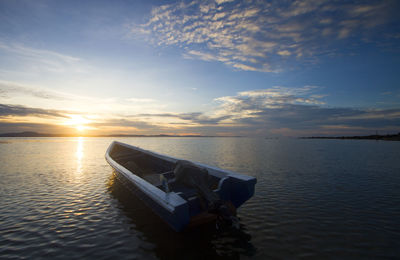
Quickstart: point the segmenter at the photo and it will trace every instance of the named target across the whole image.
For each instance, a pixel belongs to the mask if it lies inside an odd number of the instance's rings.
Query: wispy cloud
[[[31,71],[34,72],[40,72],[63,73],[67,71],[71,72],[80,73],[86,72],[88,68],[88,65],[84,64],[82,59],[77,57],[72,56],[49,50],[29,47],[23,44],[16,42],[12,42],[0,41],[0,53],[2,52],[6,54],[4,56],[10,55],[12,58],[12,63],[18,63],[18,67],[23,70],[27,72]]]
[[[140,120],[135,120],[123,118],[108,118],[110,119],[105,119],[98,122],[95,122],[91,124],[93,126],[99,128],[116,128],[117,130],[122,128],[123,129],[127,129],[131,131],[131,132],[142,133],[142,134],[149,131],[154,131],[154,129],[156,134],[158,132],[156,131],[161,131],[163,130],[158,127],[148,122]]]
[[[126,99],[126,101],[136,103],[151,103],[156,102],[156,100],[148,98],[130,98]]]
[[[192,113],[172,113],[150,114],[139,114],[134,116],[134,117],[143,118],[166,118],[179,119],[179,121],[173,121],[169,123],[175,124],[179,124],[185,126],[194,125],[198,126],[199,125],[207,126],[220,124],[219,123],[219,122],[225,119],[229,118],[231,117],[226,115],[222,116],[212,116],[206,115],[206,113],[199,112],[196,112]]]
[[[18,55],[37,59],[44,59],[47,57],[51,57],[57,59],[62,62],[67,63],[74,63],[80,61],[81,59],[76,57],[70,56],[52,51],[40,49],[36,49],[24,46],[24,45],[14,43],[12,44],[8,43],[0,42],[0,49],[1,49],[18,54]]]
[[[17,105],[12,105],[0,104],[0,118],[5,117],[12,117],[17,116],[21,117],[28,116],[46,117],[67,118],[65,111],[53,110],[48,109],[34,108]]]
[[[215,113],[219,115],[232,115],[232,117],[236,119],[250,117],[254,117],[254,115],[268,109],[278,109],[290,105],[321,105],[325,103],[321,99],[324,95],[313,95],[309,93],[319,87],[311,86],[307,86],[300,88],[277,87],[279,86],[268,89],[239,92],[236,96],[227,96],[218,98],[215,100],[221,103],[220,108]]]
[[[61,100],[65,100],[70,98],[70,95],[63,94],[55,91],[50,90],[35,86],[35,87],[13,82],[0,80],[0,98],[6,99],[12,96],[19,95],[25,95],[32,96],[37,98],[46,99]]]
[[[282,68],[282,63],[289,59],[298,59],[308,57],[327,52],[335,52],[335,43],[351,38],[359,43],[361,39],[372,41],[382,41],[379,26],[389,22],[394,14],[390,10],[398,4],[394,1],[369,1],[361,3],[356,2],[320,1],[309,0],[297,1],[201,1],[195,0],[188,3],[182,2],[154,7],[147,23],[140,25],[134,25],[130,31],[134,34],[142,34],[155,45],[164,46],[177,46],[184,51],[184,57],[211,61],[218,61],[239,70],[270,72],[279,72]]]
[[[0,80],[0,103],[9,104],[27,104],[23,102],[28,100],[31,106],[38,106],[42,108],[51,109],[62,111],[75,111],[75,113],[80,113],[80,111],[84,111],[89,114],[124,114],[139,113],[142,111],[149,111],[154,113],[162,111],[166,105],[152,98],[138,97],[123,98],[111,97],[103,98],[91,96],[76,95],[61,91],[56,91],[45,87],[10,81],[6,81]]]

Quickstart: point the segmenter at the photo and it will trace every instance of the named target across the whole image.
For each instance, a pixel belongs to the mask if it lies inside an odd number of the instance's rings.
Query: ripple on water
[[[112,139],[103,138],[59,139],[5,140],[0,151],[0,248],[0,258],[54,259],[89,258],[101,259],[120,258],[154,259],[233,258],[281,259],[306,258],[396,258],[400,253],[400,228],[397,221],[400,211],[400,159],[398,153],[400,143],[384,142],[339,142],[332,140],[263,140],[243,138],[128,138],[120,140],[145,148],[253,175],[258,179],[255,196],[244,204],[238,212],[242,227],[240,232],[217,232],[212,224],[180,233],[174,232],[116,180],[111,169],[104,160],[104,154]]]

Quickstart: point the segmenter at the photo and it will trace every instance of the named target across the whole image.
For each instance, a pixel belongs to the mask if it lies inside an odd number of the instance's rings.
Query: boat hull
[[[160,205],[159,201],[154,199],[146,194],[143,190],[125,177],[123,173],[116,171],[115,170],[117,179],[128,189],[137,197],[142,201],[155,213],[165,222],[170,226],[177,232],[181,231],[188,225],[190,221],[187,211],[186,207],[185,207],[171,211]]]
[[[176,231],[181,231],[189,226],[193,226],[193,223],[202,223],[202,220],[210,220],[214,218],[202,209],[197,198],[187,198],[180,192],[171,191],[167,193],[142,178],[136,173],[126,168],[118,159],[115,155],[115,151],[122,148],[127,151],[131,150],[137,153],[142,153],[150,158],[154,158],[154,162],[161,161],[171,166],[179,159],[144,150],[138,147],[118,142],[113,142],[109,147],[106,153],[105,157],[107,161],[114,169],[118,180],[142,201],[163,220]],[[198,163],[198,165],[207,169],[210,175],[218,180],[218,186],[214,191],[219,195],[222,200],[230,202],[236,209],[246,201],[253,196],[256,182],[256,178],[224,170],[214,167]]]

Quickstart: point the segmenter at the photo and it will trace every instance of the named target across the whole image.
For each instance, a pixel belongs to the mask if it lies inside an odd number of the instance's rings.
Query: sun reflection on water
[[[77,142],[77,149],[76,153],[77,163],[77,173],[80,174],[82,173],[82,160],[84,156],[84,138],[82,137],[78,137]]]

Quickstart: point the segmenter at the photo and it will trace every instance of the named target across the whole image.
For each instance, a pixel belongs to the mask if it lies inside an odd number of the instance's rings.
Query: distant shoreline
[[[138,135],[122,134],[100,135],[77,135],[57,134],[53,134],[33,132],[19,132],[17,133],[6,133],[0,134],[0,137],[197,137],[201,138],[208,137],[208,138],[213,137],[244,137],[242,136],[223,136],[201,135],[170,135],[166,134],[152,135]],[[299,137],[299,139],[330,139],[363,140],[373,140],[396,141],[400,141],[400,133],[396,134],[390,135],[379,135],[357,136],[319,136],[303,137]],[[275,138],[265,138],[268,139],[277,139]]]
[[[316,136],[308,137],[301,137],[301,139],[343,139],[362,140],[376,140],[395,141],[400,141],[400,133],[396,134],[390,135],[379,135],[359,136],[350,136],[330,137]]]
[[[125,134],[103,135],[78,135],[56,134],[38,133],[36,132],[21,132],[17,133],[8,133],[0,134],[0,137],[243,137],[241,136],[225,136],[193,135],[169,135],[165,134],[153,135],[133,135]]]

